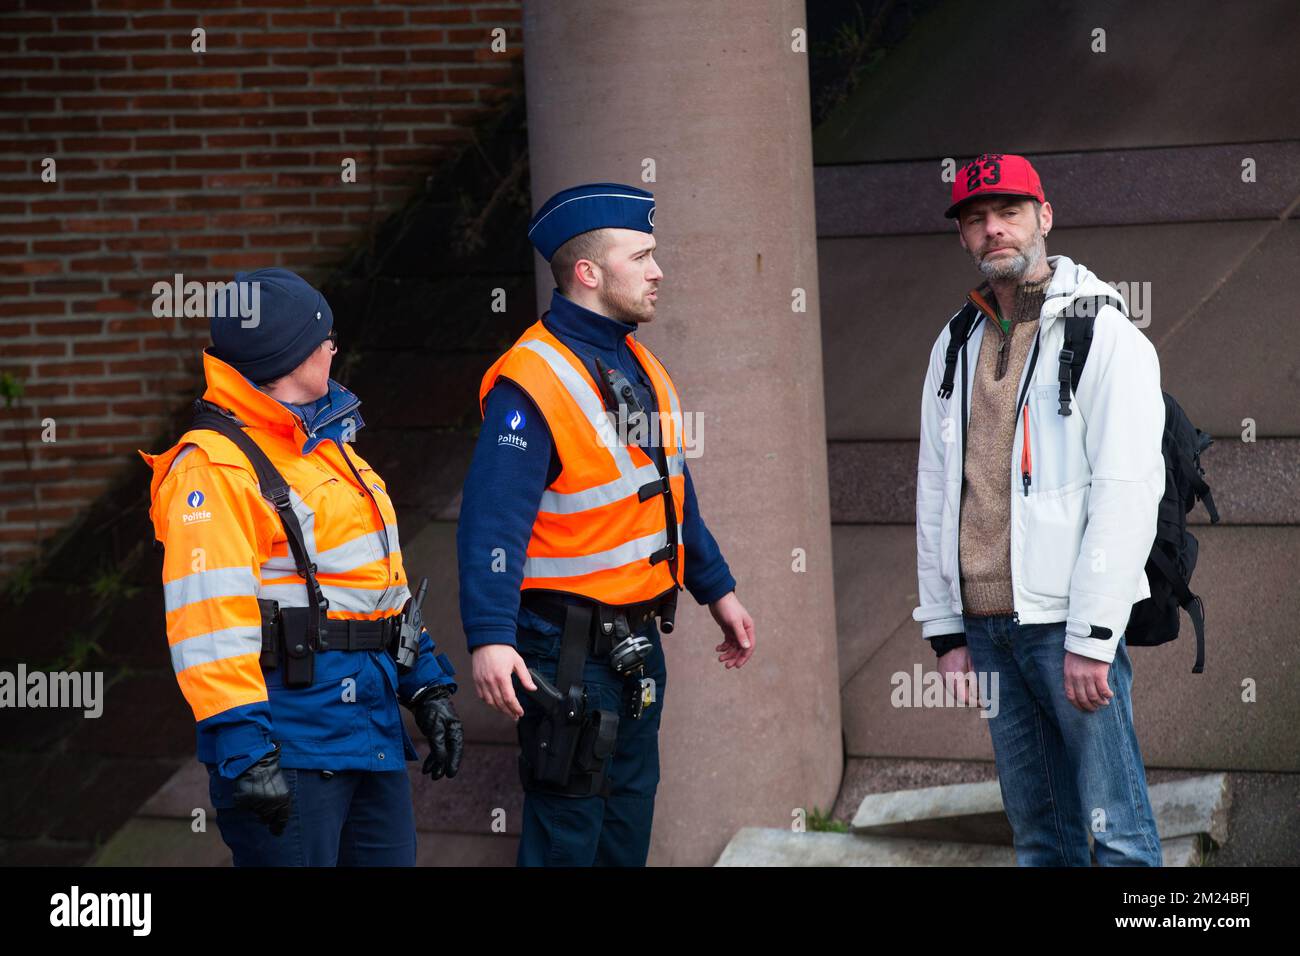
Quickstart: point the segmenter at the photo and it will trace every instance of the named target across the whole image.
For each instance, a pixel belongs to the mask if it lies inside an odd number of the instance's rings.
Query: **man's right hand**
[[[272,835],[277,837],[282,834],[289,820],[292,803],[292,794],[280,767],[279,758],[280,748],[277,742],[275,748],[251,766],[234,780],[234,802],[236,807],[251,811],[269,828]]]
[[[949,684],[948,673],[954,675],[951,680],[959,704],[963,706],[973,705],[968,693],[968,684],[964,676],[972,672],[968,647],[964,645],[953,649],[937,659],[937,667],[944,679],[945,689]],[[975,697],[979,696],[977,686],[971,686],[969,690],[975,691]]]
[[[513,646],[502,644],[485,644],[472,651],[473,678],[477,695],[494,709],[516,720],[523,716],[524,711],[514,691],[511,676],[518,676],[521,684],[528,690],[536,690],[536,686],[528,672],[525,662]]]

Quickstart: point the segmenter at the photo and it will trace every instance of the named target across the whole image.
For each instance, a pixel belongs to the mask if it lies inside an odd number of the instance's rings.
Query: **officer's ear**
[[[591,259],[583,259],[577,261],[574,266],[574,281],[578,283],[585,288],[593,290],[598,286],[603,275],[601,264]]]

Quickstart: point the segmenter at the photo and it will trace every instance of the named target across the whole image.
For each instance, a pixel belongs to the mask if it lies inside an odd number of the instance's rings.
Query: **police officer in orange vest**
[[[210,798],[235,865],[414,865],[416,848],[412,796],[404,761],[419,758],[400,720],[399,702],[411,709],[431,748],[423,769],[434,779],[456,776],[464,739],[450,696],[456,689],[450,662],[435,651],[407,584],[394,509],[383,480],[349,445],[362,423],[357,397],[328,377],[335,346],[332,312],[321,293],[287,269],[265,269],[237,276],[210,304],[213,347],[203,353],[207,388],[189,429],[167,453],[143,456],[153,469],[151,519],[164,551],[163,576],[167,637],[178,683],[196,718],[198,759],[208,765]]]
[[[565,190],[547,201],[530,221],[529,240],[550,263],[556,284],[549,309],[483,376],[479,398],[484,420],[463,494],[458,534],[461,609],[479,698],[517,721],[525,802],[518,865],[645,865],[659,771],[658,738],[667,673],[659,633],[673,630],[678,591],[685,587],[697,602],[708,606],[724,637],[716,649],[725,668],[741,667],[754,652],[754,623],[735,595],[735,580],[700,515],[686,459],[687,439],[682,402],[665,367],[637,337],[639,326],[654,319],[662,273],[654,259],[654,197],[647,191],[615,183],[594,183]]]

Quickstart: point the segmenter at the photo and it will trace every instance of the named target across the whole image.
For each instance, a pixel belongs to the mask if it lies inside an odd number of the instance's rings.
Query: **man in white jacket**
[[[1009,154],[984,154],[959,170],[947,216],[957,220],[960,241],[986,279],[964,305],[966,336],[953,347],[955,363],[946,375],[951,329],[947,323],[933,346],[923,393],[917,491],[919,607],[913,613],[946,675],[982,674],[999,695],[989,723],[1004,804],[1013,829],[1019,865],[1090,865],[1089,832],[1100,865],[1160,865],[1162,857],[1134,728],[1130,694],[1132,673],[1123,635],[1133,603],[1150,595],[1144,567],[1154,539],[1165,474],[1161,449],[1164,409],[1156,350],[1119,309],[1107,304],[1095,313],[1091,347],[1067,414],[1062,414],[1058,376],[1066,314],[1085,314],[1090,297],[1122,298],[1084,266],[1044,251],[1053,216],[1030,162]]]

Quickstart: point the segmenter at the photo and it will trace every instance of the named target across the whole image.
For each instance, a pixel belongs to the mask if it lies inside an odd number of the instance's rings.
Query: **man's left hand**
[[[462,723],[454,708],[449,687],[437,686],[422,695],[411,708],[418,727],[430,744],[430,753],[423,765],[423,772],[430,775],[434,781],[445,776],[450,779],[458,772],[463,752],[463,734]]]
[[[714,649],[720,653],[719,660],[727,669],[744,666],[754,652],[755,639],[752,619],[733,591],[709,605],[710,612],[724,634],[724,641]]]
[[[1109,705],[1111,699],[1114,695],[1108,684],[1109,662],[1101,661],[1067,651],[1064,660],[1064,681],[1066,697],[1077,708],[1086,712],[1094,712],[1104,705]]]

